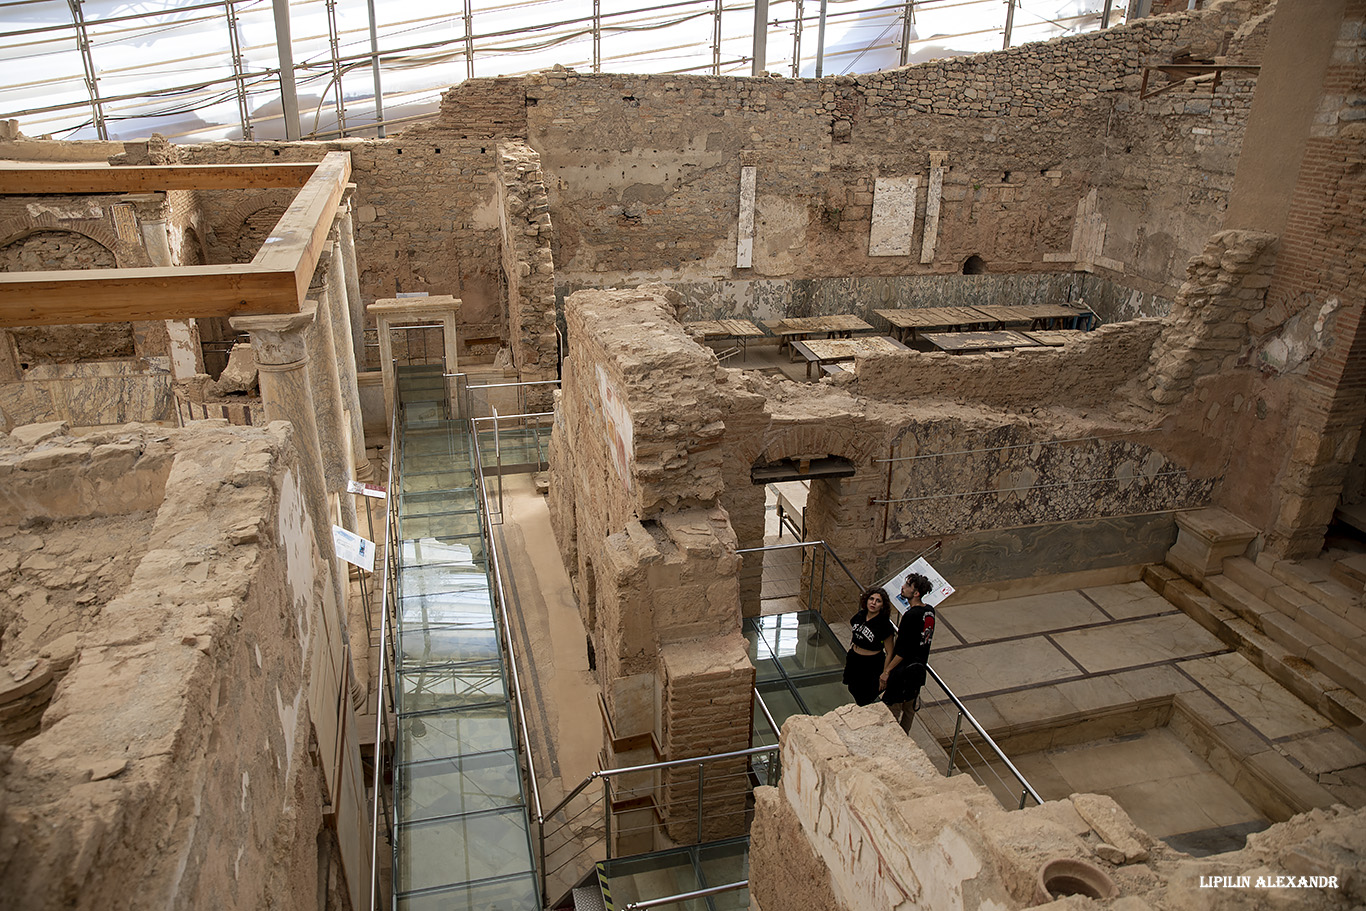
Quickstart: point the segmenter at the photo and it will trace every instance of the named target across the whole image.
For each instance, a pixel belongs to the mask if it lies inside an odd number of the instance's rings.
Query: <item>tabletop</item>
[[[780,321],[776,330],[777,334],[790,334],[824,332],[851,332],[872,330],[872,326],[858,317],[851,314],[836,314],[823,316],[791,318],[787,318]]]
[[[975,308],[954,306],[888,310],[873,311],[897,328],[929,328],[979,324],[991,321]]]
[[[705,338],[712,337],[733,337],[737,338],[752,337],[761,337],[766,334],[763,329],[751,321],[742,319],[723,319],[719,320],[698,321],[685,324],[685,330],[691,334],[700,335]]]
[[[927,333],[922,337],[939,349],[952,353],[964,353],[994,351],[1023,347],[1039,347],[1039,343],[1024,333],[1011,330],[992,330],[949,333]]]

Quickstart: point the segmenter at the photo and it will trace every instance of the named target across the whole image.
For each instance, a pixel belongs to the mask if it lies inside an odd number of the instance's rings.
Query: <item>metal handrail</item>
[[[621,911],[637,911],[669,904],[678,903],[696,898],[747,888],[749,884],[748,879],[723,885],[670,896],[628,903],[622,906]]]
[[[378,667],[376,681],[376,734],[374,751],[371,866],[372,874],[369,906],[371,911],[375,911],[379,881],[377,866],[381,789],[382,751],[387,718],[384,696],[386,680],[385,667],[389,585],[390,576],[388,565],[395,557],[393,550],[394,536],[390,534],[389,514],[393,507],[392,500],[394,457],[397,428],[397,414],[391,421],[390,443],[388,453],[384,527],[386,531],[385,563],[380,604],[381,611]]]
[[[756,702],[760,707],[764,715],[766,720],[775,733],[779,731],[780,727],[769,711],[767,706],[757,688],[753,688],[753,695]]]
[[[957,708],[961,716],[966,718],[973,728],[1022,785],[1029,796],[1033,797],[1038,804],[1045,802],[975,718],[960,699],[951,690],[927,662],[926,667],[928,672]]]
[[[502,594],[503,589],[502,570],[488,515],[482,457],[478,442],[477,429],[472,427],[471,440],[475,458],[476,478],[478,485],[479,513],[485,539],[488,543],[489,565],[493,580],[491,591],[501,619],[504,646],[507,651],[507,663],[510,670],[513,699],[527,765],[527,777],[532,794],[533,803],[537,810],[538,829],[544,824],[540,815],[540,798],[530,740],[523,704],[515,651],[513,645],[510,620]],[[544,873],[544,857],[541,863],[542,872],[541,893],[545,892]],[[543,838],[538,838],[541,853],[544,849]]]

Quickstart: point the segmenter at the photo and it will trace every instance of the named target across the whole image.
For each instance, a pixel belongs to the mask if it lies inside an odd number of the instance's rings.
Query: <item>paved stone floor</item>
[[[1137,579],[1117,584],[1049,592],[1012,596],[998,586],[989,601],[949,600],[942,606],[931,664],[1046,800],[1085,790],[1110,794],[1149,832],[1196,854],[1238,847],[1245,835],[1287,815],[1290,805],[1366,804],[1366,750]],[[509,479],[505,494],[506,521],[498,533],[509,587],[539,784],[546,807],[596,768],[602,739],[596,684],[587,666],[586,642],[542,498],[525,475]],[[918,720],[945,746],[951,739],[956,713],[942,692],[928,685]],[[1017,786],[1012,782],[996,787],[1003,795]],[[848,626],[835,628],[847,646]],[[967,752],[983,748],[967,737]]]

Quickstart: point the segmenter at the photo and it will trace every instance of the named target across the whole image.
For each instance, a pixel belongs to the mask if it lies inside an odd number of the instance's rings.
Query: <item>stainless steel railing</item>
[[[393,845],[393,828],[388,809],[383,798],[382,777],[385,744],[389,742],[388,731],[389,706],[386,701],[386,694],[392,699],[392,687],[388,686],[388,677],[385,666],[388,648],[390,599],[394,594],[395,569],[397,562],[393,521],[393,478],[397,437],[398,417],[396,413],[391,422],[387,471],[384,526],[386,537],[380,607],[379,640],[379,654],[376,681],[376,722],[372,784],[373,790],[372,809],[370,911],[375,911],[379,887],[378,865],[379,823],[382,815],[385,821],[390,845]]]

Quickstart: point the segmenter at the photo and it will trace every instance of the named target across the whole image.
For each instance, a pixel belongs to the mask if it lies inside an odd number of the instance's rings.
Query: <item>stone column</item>
[[[349,312],[349,321],[354,362],[360,368],[364,368],[366,364],[364,345],[365,312],[360,289],[353,221],[351,197],[355,184],[349,184],[338,212],[337,222]]]
[[[314,283],[309,290],[309,300],[315,303],[319,318],[306,336],[312,366],[309,371],[317,410],[317,425],[322,448],[322,461],[328,501],[336,495],[339,506],[338,524],[350,531],[358,531],[354,498],[346,492],[347,483],[353,476],[351,457],[350,424],[345,415],[340,380],[339,360],[333,338],[331,311],[334,307],[328,283],[332,257],[324,253],[314,274]]]
[[[298,314],[231,317],[232,328],[250,333],[267,420],[285,420],[294,426],[294,441],[299,453],[302,489],[312,518],[317,546],[332,568],[335,591],[341,592],[330,528],[330,511],[327,501],[320,441],[312,386],[308,376],[309,354],[305,334],[314,321],[316,305],[306,301],[304,309]]]
[[[351,323],[350,289],[345,272],[344,244],[339,240],[332,245],[331,268],[328,281],[329,305],[328,312],[334,347],[338,357],[339,379],[343,410],[348,421],[351,446],[351,459],[356,478],[368,480],[371,474],[369,462],[365,454],[364,432],[357,379],[357,368]],[[340,217],[335,224],[340,235]]]
[[[124,197],[135,206],[145,249],[153,267],[174,267],[167,231],[167,205],[164,193]],[[173,379],[177,381],[186,381],[205,372],[200,336],[195,319],[165,320],[165,327],[169,344],[168,351]]]

